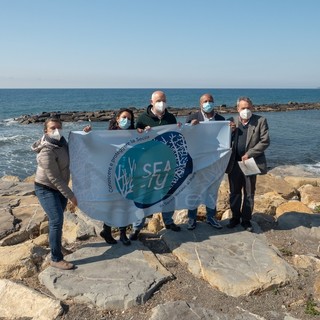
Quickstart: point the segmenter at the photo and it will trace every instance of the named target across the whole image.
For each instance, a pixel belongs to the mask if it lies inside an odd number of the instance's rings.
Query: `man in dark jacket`
[[[254,198],[256,182],[256,175],[251,175],[245,176],[239,166],[238,161],[244,161],[253,158],[262,174],[266,174],[267,170],[266,158],[264,152],[270,143],[268,124],[264,117],[252,114],[253,106],[252,101],[246,97],[240,97],[237,101],[237,109],[239,115],[233,124],[232,154],[227,169],[230,191],[230,206],[232,213],[232,217],[227,227],[232,228],[241,223],[242,227],[249,232],[253,231],[252,226],[250,222],[254,205]]]
[[[225,118],[214,111],[214,99],[212,95],[207,93],[200,97],[200,110],[188,116],[185,123],[190,123],[191,125],[195,125],[201,122],[225,120]],[[223,228],[222,227],[215,217],[216,213],[216,207],[212,208],[206,207],[207,217],[207,223],[213,227],[219,229]],[[197,208],[190,210],[188,210],[188,224],[187,229],[192,230],[196,228]]]
[[[136,129],[144,129],[157,126],[163,125],[176,124],[177,122],[175,116],[167,111],[166,98],[165,94],[161,91],[155,91],[152,95],[151,100],[151,104],[147,108],[147,110],[138,117],[136,125]]]
[[[175,124],[177,123],[175,116],[167,111],[166,96],[164,92],[160,91],[155,91],[151,97],[151,104],[148,106],[146,111],[137,118],[136,128],[139,130],[147,130],[153,127],[164,125]],[[162,212],[162,216],[166,229],[170,229],[173,231],[179,231],[182,229],[173,222],[173,218],[174,211],[170,211],[168,212]],[[130,240],[137,240],[140,231],[143,227],[145,222],[145,218],[140,220],[133,223],[133,232],[130,236]]]

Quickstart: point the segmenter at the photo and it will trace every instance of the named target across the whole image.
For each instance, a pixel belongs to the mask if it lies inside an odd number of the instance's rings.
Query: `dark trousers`
[[[254,203],[254,197],[256,185],[256,175],[249,176],[245,176],[242,172],[237,162],[236,162],[232,170],[228,175],[229,184],[230,192],[230,206],[232,213],[233,219],[239,221],[242,219],[242,222],[251,220]]]

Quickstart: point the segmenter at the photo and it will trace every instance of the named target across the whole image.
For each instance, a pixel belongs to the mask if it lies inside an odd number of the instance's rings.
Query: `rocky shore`
[[[70,271],[63,271],[49,267],[48,222],[34,194],[32,177],[22,181],[15,177],[1,177],[0,185],[0,319],[83,319],[100,320],[104,319],[123,320],[211,319],[222,320],[244,319],[249,320],[278,320],[311,319],[320,314],[320,260],[319,256],[320,230],[320,178],[301,176],[291,167],[287,171],[274,169],[266,175],[258,177],[253,221],[254,233],[244,231],[240,226],[231,230],[225,227],[230,217],[227,182],[223,181],[220,188],[217,209],[224,229],[216,230],[204,222],[204,208],[199,207],[197,228],[190,232],[186,227],[187,215],[186,210],[175,211],[175,221],[182,226],[182,231],[177,233],[164,229],[158,213],[154,215],[138,240],[126,247],[119,243],[110,247],[98,236],[102,222],[90,220],[78,209],[71,206],[66,207],[63,235],[65,259],[75,263],[77,269]],[[113,235],[118,236],[116,228]]]
[[[57,116],[63,121],[67,122],[90,121],[95,122],[108,121],[114,117],[118,110],[109,110],[87,111],[77,111],[63,112],[57,111],[45,112],[35,115],[22,115],[14,119],[22,124],[28,124],[40,122],[44,122],[48,117]],[[305,103],[289,102],[286,104],[280,104],[256,105],[255,108],[256,112],[279,112],[299,110],[320,110],[320,103]],[[198,107],[190,108],[177,108],[169,107],[168,110],[176,116],[186,116],[198,110]],[[217,112],[222,114],[227,113],[236,113],[236,107],[227,107],[226,105],[216,106]],[[146,109],[132,108],[136,118]]]

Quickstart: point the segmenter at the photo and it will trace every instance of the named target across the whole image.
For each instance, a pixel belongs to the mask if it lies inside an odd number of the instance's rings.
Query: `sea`
[[[21,125],[14,119],[22,115],[33,115],[53,111],[65,112],[70,111],[93,111],[126,108],[142,108],[148,106],[152,92],[156,89],[149,88],[147,89],[0,89],[0,177],[6,175],[13,175],[23,179],[34,174],[36,167],[36,156],[31,150],[32,143],[40,138],[43,133],[43,124]],[[270,132],[271,143],[266,152],[269,169],[284,166],[294,166],[301,168],[312,176],[320,176],[320,136],[319,132],[320,124],[320,110],[302,110],[300,111],[274,112],[257,113],[267,118]],[[199,97],[205,93],[211,93],[214,97],[216,106],[223,105],[234,107],[239,96],[249,96],[254,104],[276,104],[292,102],[320,102],[320,89],[217,89],[213,88],[183,89],[163,89],[167,96],[168,107],[185,108],[193,108],[199,106]],[[86,123],[76,122],[78,123],[64,123],[64,131],[82,130]],[[106,122],[91,123],[93,129],[106,129],[108,125]],[[186,120],[182,117],[178,119],[182,123]]]

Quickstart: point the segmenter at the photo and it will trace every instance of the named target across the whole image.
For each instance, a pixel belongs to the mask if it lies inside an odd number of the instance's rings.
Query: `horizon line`
[[[275,90],[280,89],[278,90],[299,89],[309,89],[313,90],[314,89],[319,91],[320,87],[4,87],[0,89],[1,90],[20,90],[18,89],[25,90],[65,90],[98,90],[96,89],[102,90],[117,89],[124,90],[128,89],[143,90],[170,90],[193,89],[216,89],[221,90],[219,89],[234,90],[247,90],[245,89],[253,90],[257,90],[261,89],[266,90]]]

